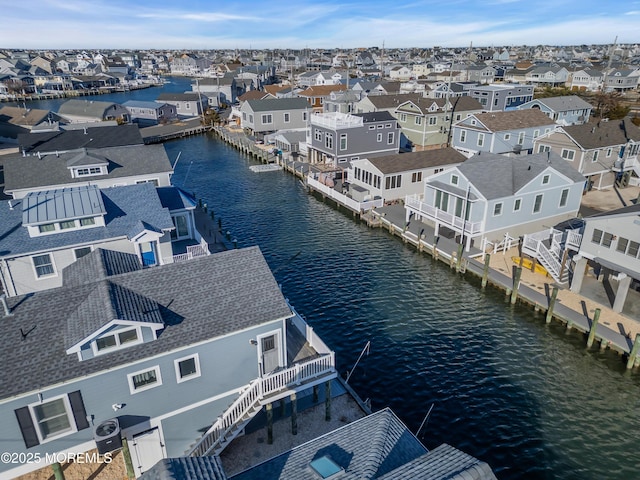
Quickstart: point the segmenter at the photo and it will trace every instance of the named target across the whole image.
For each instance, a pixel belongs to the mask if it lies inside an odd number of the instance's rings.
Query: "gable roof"
[[[385,109],[396,108],[401,104],[407,101],[417,101],[422,98],[422,94],[407,93],[407,94],[379,95],[370,95],[365,98],[376,107],[374,108],[381,109]]]
[[[616,120],[593,122],[585,124],[568,126],[562,127],[562,130],[574,140],[581,148],[586,150],[611,146],[623,145],[632,140],[637,143],[640,142],[640,128],[627,119]]]
[[[228,480],[222,467],[219,456],[205,456],[203,457],[190,457],[168,458],[162,459],[151,468],[143,473],[139,480]]]
[[[556,126],[555,122],[544,113],[538,109],[526,109],[522,110],[500,111],[489,113],[475,114],[475,118],[491,132],[509,131],[526,128],[530,128],[548,126]],[[464,128],[473,128],[466,124]]]
[[[127,124],[128,125],[112,126],[88,127],[82,129],[64,130],[53,132],[30,133],[18,135],[18,140],[21,150],[28,152],[61,152],[85,147],[92,148],[101,148],[143,144],[143,140],[137,125]]]
[[[69,287],[109,278],[109,277],[142,269],[140,262],[137,255],[128,253],[99,248],[82,257],[63,269],[62,273],[65,286]]]
[[[75,355],[67,355],[64,348],[68,342],[67,323],[69,318],[96,288],[95,281],[80,285],[66,286],[6,300],[13,315],[2,318],[3,334],[0,338],[0,360],[4,366],[0,370],[1,398],[7,398],[118,367],[123,367],[137,361],[256,326],[290,317],[291,311],[258,247],[236,249],[194,259],[111,276],[108,281],[124,291],[129,291],[159,305],[159,313],[166,327],[154,341],[140,344],[82,361]],[[100,315],[94,308],[87,308],[88,322],[96,322],[94,315]],[[202,278],[207,278],[207,292],[203,293]],[[23,340],[21,330],[29,333]]]
[[[304,97],[314,97],[327,96],[331,93],[337,91],[344,91],[348,88],[343,84],[338,84],[336,85],[321,85],[311,86],[299,93],[298,95]]]
[[[556,112],[572,110],[576,110],[593,109],[593,106],[581,98],[575,95],[565,96],[543,98],[539,98],[523,104],[518,107],[520,109],[532,108],[531,105],[542,104],[552,111]]]
[[[429,113],[439,113],[444,111],[448,103],[449,107],[446,108],[451,112],[469,111],[474,110],[482,111],[483,108],[479,101],[474,98],[464,95],[466,96],[459,96],[453,99],[420,97],[417,101],[411,101],[411,103],[419,109],[421,114],[425,115]],[[437,111],[433,112],[429,112],[429,110],[434,104],[437,105]],[[398,110],[400,111],[404,111],[404,107],[400,106]]]
[[[121,106],[114,102],[81,100],[71,99],[61,104],[58,110],[58,114],[65,116],[71,115],[72,116],[103,118],[106,110],[114,106]]]
[[[396,121],[395,117],[391,113],[387,111],[382,111],[378,112],[374,112],[358,113],[351,114],[356,117],[360,117],[363,119],[363,123],[368,123],[390,121]]]
[[[162,93],[157,97],[156,102],[184,101],[197,102],[201,101],[202,102],[206,101],[207,97],[203,94],[193,93],[186,92],[188,93]]]
[[[309,104],[307,100],[303,98],[268,98],[270,99],[253,100],[249,100],[243,105],[248,105],[253,112],[286,110],[303,110],[309,108]]]
[[[29,193],[22,201],[22,225],[35,225],[56,222],[62,222],[70,219],[91,217],[105,214],[106,212],[102,197],[96,185],[82,185],[82,186],[53,190],[48,190]]]
[[[5,192],[9,193],[19,189],[44,188],[77,183],[87,184],[87,177],[72,178],[69,167],[82,165],[85,161],[93,164],[107,162],[108,175],[95,177],[91,179],[114,178],[112,179],[154,174],[170,174],[173,170],[163,144],[157,145],[142,145],[126,147],[117,147],[97,149],[86,149],[74,150],[58,154],[52,153],[36,156],[7,155],[4,159],[5,181]],[[103,158],[103,162],[96,160]]]
[[[239,98],[238,96],[238,101],[245,101],[249,100],[258,99],[272,98],[275,96],[263,91],[257,90],[250,90],[242,94]]]
[[[49,110],[37,109],[26,109],[18,107],[2,106],[0,109],[0,122],[6,122],[14,125],[25,126],[25,127],[38,125],[40,123],[46,120],[50,112]]]
[[[435,167],[442,165],[447,165],[465,162],[466,158],[463,154],[451,147],[413,152],[370,158],[366,159],[377,168],[382,174],[389,174]]]

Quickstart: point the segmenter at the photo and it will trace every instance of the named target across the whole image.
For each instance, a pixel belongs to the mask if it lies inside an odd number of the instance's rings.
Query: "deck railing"
[[[319,191],[328,197],[344,205],[354,211],[359,212],[382,207],[384,203],[383,199],[379,199],[361,202],[356,201],[351,198],[320,182],[311,176],[307,176],[307,184],[314,189]]]
[[[482,233],[482,222],[474,222],[464,221],[463,219],[436,207],[427,204],[421,201],[419,196],[411,195],[406,197],[405,202],[405,207],[415,210],[417,214],[430,219],[461,232],[471,235]]]
[[[308,361],[296,364],[292,367],[275,372],[253,380],[248,387],[215,422],[192,449],[187,456],[202,456],[210,454],[224,442],[226,437],[234,428],[252,417],[258,411],[266,397],[289,390],[298,388],[308,382],[326,374],[335,373],[335,357],[334,352]]]

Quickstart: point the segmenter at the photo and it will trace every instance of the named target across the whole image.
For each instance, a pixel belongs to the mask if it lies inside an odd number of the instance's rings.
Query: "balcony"
[[[469,235],[477,235],[483,233],[483,222],[475,222],[465,221],[461,218],[421,201],[419,196],[414,195],[412,196],[406,196],[405,203],[406,208],[413,211],[417,214],[436,223],[447,227],[453,230]]]
[[[332,112],[330,113],[324,113],[313,115],[311,115],[310,120],[311,125],[320,126],[334,130],[349,128],[363,127],[363,118],[356,116],[339,112]]]

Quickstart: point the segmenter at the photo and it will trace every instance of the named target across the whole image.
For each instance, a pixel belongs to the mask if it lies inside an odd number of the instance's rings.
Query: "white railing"
[[[493,244],[493,255],[501,251],[504,253],[512,248],[518,241],[518,239],[510,236],[508,233],[505,233],[503,240],[497,243]]]
[[[562,232],[552,229],[530,234],[524,236],[522,248],[522,253],[538,259],[548,272],[556,281],[561,282],[560,274],[562,266],[559,256],[563,252],[559,241],[562,236]],[[552,250],[548,249],[543,242],[549,239],[551,236]]]
[[[335,354],[331,353],[308,361],[296,364],[292,367],[275,372],[253,380],[248,387],[215,422],[192,449],[187,456],[202,456],[210,454],[215,448],[219,447],[234,427],[251,418],[258,411],[262,401],[265,397],[294,388],[328,373],[335,373]]]
[[[353,115],[336,112],[330,113],[322,113],[310,116],[310,121],[311,125],[323,126],[335,130],[342,128],[351,128],[363,126],[363,118]]]
[[[582,235],[579,230],[567,230],[567,234],[565,242],[566,247],[575,249],[576,251],[580,248],[582,240]]]
[[[196,257],[205,256],[210,254],[207,243],[202,239],[200,244],[196,245],[187,246],[187,252],[182,254],[172,255],[173,263],[189,260]],[[167,263],[166,259],[164,263]]]
[[[366,211],[375,208],[381,208],[384,204],[383,198],[364,202],[359,202],[351,198],[316,180],[312,176],[307,176],[307,184],[313,188],[321,192],[327,196],[356,212]]]
[[[461,218],[433,206],[427,204],[421,201],[418,196],[412,195],[405,198],[405,206],[415,210],[420,215],[431,219],[466,234],[474,235],[482,232],[482,222],[473,222],[465,221]]]

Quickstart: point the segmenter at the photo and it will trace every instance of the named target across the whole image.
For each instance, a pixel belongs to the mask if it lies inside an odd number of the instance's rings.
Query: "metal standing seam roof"
[[[100,190],[94,185],[76,187],[30,193],[23,199],[22,204],[23,217],[22,221],[23,225],[35,225],[102,215],[106,213]]]
[[[65,347],[73,338],[67,330],[69,319],[96,290],[96,282],[61,287],[7,299],[12,316],[1,318],[4,333],[0,338],[0,361],[4,367],[0,371],[0,398],[8,398],[51,385],[84,377],[197,343],[213,339],[256,326],[290,317],[292,313],[258,246],[244,249],[231,250],[182,262],[158,266],[109,277],[109,283],[158,305],[165,328],[154,341],[139,344],[82,361],[75,354],[67,355]],[[86,325],[99,325],[106,319],[100,310],[105,295],[98,295],[95,305],[87,305],[84,311]],[[128,296],[131,308],[144,308],[144,304],[135,305]],[[22,340],[21,330],[30,334]],[[206,289],[202,286],[206,278]]]

